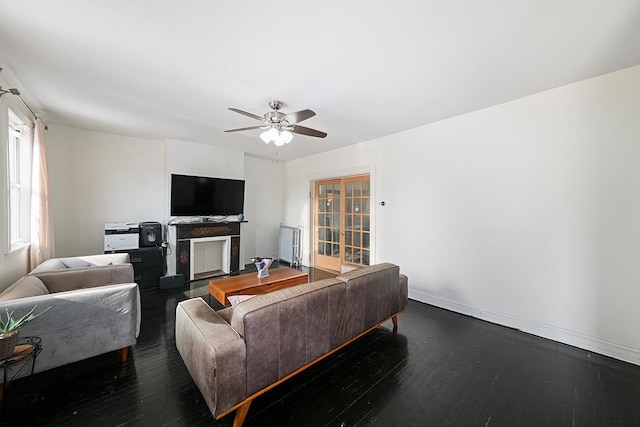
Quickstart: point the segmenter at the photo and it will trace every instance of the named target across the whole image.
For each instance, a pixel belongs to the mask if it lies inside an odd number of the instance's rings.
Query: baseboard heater
[[[279,261],[284,261],[295,267],[299,266],[301,261],[301,228],[281,225],[279,230],[278,249],[278,257]]]

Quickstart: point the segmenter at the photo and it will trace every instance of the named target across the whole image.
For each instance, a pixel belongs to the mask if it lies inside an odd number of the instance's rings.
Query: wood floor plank
[[[556,426],[640,425],[640,367],[410,300],[408,310],[400,315],[398,332],[393,334],[391,321],[258,398],[251,406],[244,426],[421,426],[425,425]],[[218,421],[214,420],[176,350],[174,333],[176,305],[187,297],[184,289],[154,289],[142,293],[142,330],[125,363],[120,363],[118,351],[34,375],[32,385],[26,377],[16,381],[6,390],[2,421],[5,426],[197,426],[224,427],[233,425],[233,414]],[[327,277],[327,273],[310,271],[310,280]]]

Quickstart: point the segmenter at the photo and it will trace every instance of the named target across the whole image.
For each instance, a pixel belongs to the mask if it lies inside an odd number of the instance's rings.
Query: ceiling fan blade
[[[250,130],[262,129],[266,127],[264,126],[254,126],[250,127],[248,127],[233,129],[223,131],[225,132],[234,132]]]
[[[229,108],[229,110],[258,120],[263,121],[265,120],[264,117],[260,116],[241,110],[234,108]]]
[[[303,110],[287,114],[282,118],[291,124],[298,123],[302,121],[310,118],[316,115],[316,113],[309,109]]]
[[[327,136],[327,133],[306,127],[297,125],[293,125],[292,127],[291,125],[291,132],[298,133],[296,134],[301,134],[314,137],[323,138]]]

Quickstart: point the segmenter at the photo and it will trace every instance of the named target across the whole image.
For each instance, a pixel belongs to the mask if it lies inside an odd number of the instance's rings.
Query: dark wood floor
[[[399,330],[394,334],[390,322],[255,400],[244,425],[249,426],[626,426],[640,426],[640,367],[410,300],[408,310],[399,316]],[[17,380],[6,390],[2,425],[32,426],[232,426],[233,415],[217,422],[213,418],[175,349],[174,326],[176,304],[188,297],[183,290],[146,290],[142,296],[143,317],[141,334],[126,363],[121,364],[115,352],[35,375],[31,385],[27,379]],[[315,271],[311,276],[322,277],[323,272]]]

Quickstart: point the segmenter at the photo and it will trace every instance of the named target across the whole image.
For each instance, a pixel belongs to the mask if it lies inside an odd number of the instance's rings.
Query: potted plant
[[[17,343],[20,327],[29,322],[35,319],[50,309],[50,307],[37,314],[33,314],[38,305],[35,305],[30,311],[20,318],[16,319],[13,317],[14,311],[9,312],[8,307],[6,310],[6,322],[0,314],[0,361],[9,358],[12,354]]]

